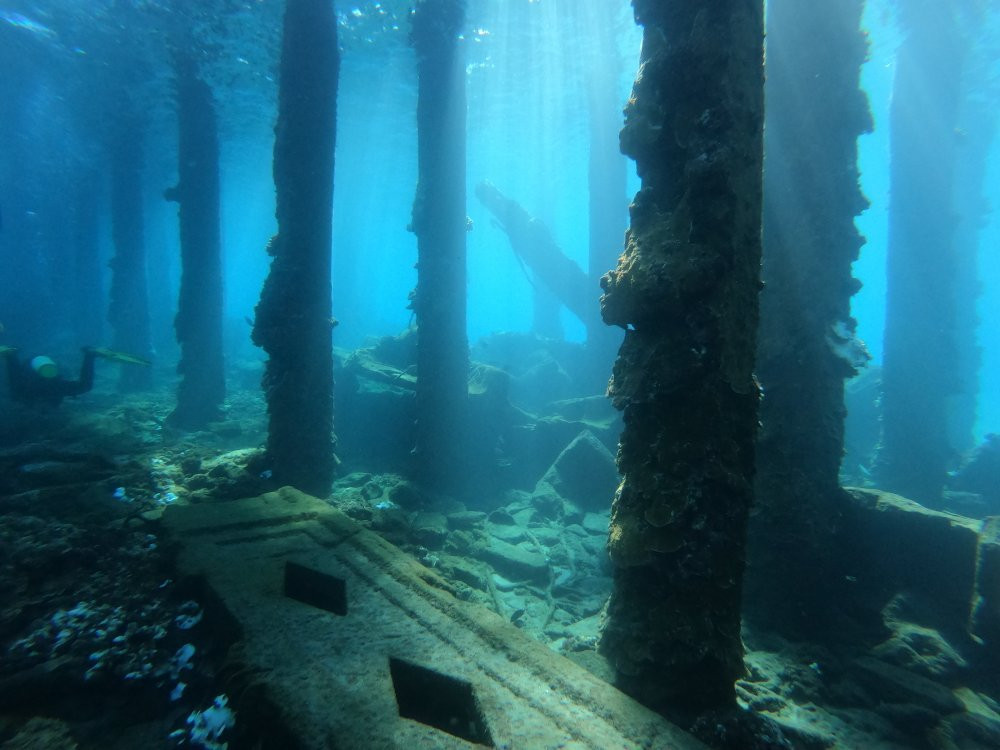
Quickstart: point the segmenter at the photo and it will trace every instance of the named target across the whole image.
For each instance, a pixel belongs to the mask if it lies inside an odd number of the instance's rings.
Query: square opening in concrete
[[[291,561],[286,561],[284,571],[284,595],[309,605],[343,616],[347,614],[346,580],[342,579]]]
[[[468,741],[489,747],[494,747],[487,725],[479,710],[473,687],[470,682],[390,656],[389,665],[400,716],[420,722]]]

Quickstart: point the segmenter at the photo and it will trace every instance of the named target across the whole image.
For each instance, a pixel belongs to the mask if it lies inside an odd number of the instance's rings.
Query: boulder
[[[874,648],[871,652],[880,659],[900,667],[932,679],[949,678],[967,666],[966,660],[947,641],[938,631],[912,623],[900,622],[893,624],[893,635],[888,639]]]
[[[897,667],[875,658],[862,657],[854,660],[852,673],[859,683],[866,687],[884,703],[916,706],[942,716],[963,710],[963,704],[947,687],[908,670]]]
[[[411,524],[411,534],[417,543],[431,549],[441,549],[448,532],[448,522],[446,516],[442,513],[426,511],[420,511],[415,514]]]
[[[957,688],[955,694],[965,707],[965,711],[948,717],[940,723],[933,733],[934,747],[944,750],[984,750],[1000,747],[1000,715],[997,711],[996,702],[967,688]]]
[[[607,536],[609,527],[609,516],[606,514],[589,512],[584,515],[582,525],[584,529],[592,533],[603,537]]]
[[[482,546],[474,553],[477,558],[489,564],[501,575],[514,580],[531,580],[537,582],[546,582],[549,577],[548,562],[542,554],[528,550],[521,546],[510,544],[492,536],[486,545]]]
[[[973,599],[970,626],[972,634],[984,643],[994,661],[1000,661],[1000,517],[990,517],[984,521],[981,533],[978,540],[978,549],[976,565],[975,590]]]
[[[619,480],[614,457],[604,444],[589,430],[583,430],[560,454],[536,486],[535,495],[544,495],[550,487],[564,499],[587,511],[603,511],[609,508]]]
[[[880,613],[888,599],[900,592],[908,592],[935,604],[940,624],[960,633],[966,628],[975,587],[980,522],[954,514],[932,510],[898,495],[869,489],[847,488],[850,502],[845,509],[841,537],[842,568],[857,587],[858,603]]]
[[[460,511],[451,513],[447,516],[449,527],[453,529],[470,529],[482,525],[487,516],[486,513],[479,511]]]

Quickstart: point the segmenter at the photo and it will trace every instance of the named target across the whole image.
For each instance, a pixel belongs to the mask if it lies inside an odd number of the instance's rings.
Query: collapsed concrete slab
[[[203,577],[221,605],[238,640],[231,651],[239,661],[245,682],[230,700],[239,718],[282,727],[283,741],[305,748],[461,748],[466,747],[595,749],[625,748],[692,749],[705,746],[660,717],[486,610],[457,599],[447,581],[325,503],[288,487],[250,499],[169,508],[162,521],[179,546],[178,564],[184,574]]]

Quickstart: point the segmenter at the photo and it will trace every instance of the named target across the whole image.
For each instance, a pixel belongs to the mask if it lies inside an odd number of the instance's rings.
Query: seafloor
[[[212,738],[205,725],[225,717],[213,702],[231,683],[230,643],[206,614],[205,590],[176,575],[174,547],[160,519],[170,505],[220,503],[276,490],[262,452],[267,411],[256,382],[259,364],[246,363],[234,379],[244,387],[230,391],[222,419],[195,433],[171,430],[167,418],[174,401],[170,389],[135,396],[115,396],[108,378],[94,392],[54,410],[38,411],[2,402],[0,449],[0,748],[122,748],[192,746],[255,746],[236,724]],[[613,673],[597,651],[602,611],[613,582],[604,544],[616,475],[613,456],[618,419],[600,397],[566,399],[556,386],[561,364],[550,356],[514,375],[524,393],[536,395],[518,407],[518,428],[549,447],[532,453],[546,458],[527,487],[498,489],[504,482],[485,482],[483,496],[465,503],[426,492],[368,455],[375,470],[364,470],[365,451],[345,464],[328,502],[350,518],[377,533],[450,582],[459,597],[493,611],[534,638],[610,681]],[[742,705],[777,722],[785,737],[765,747],[828,748],[1000,748],[1000,711],[995,688],[961,646],[919,620],[918,606],[902,591],[883,610],[880,642],[794,643],[769,633],[745,630],[748,674],[737,686]],[[384,348],[353,354],[352,389],[391,410],[393,389],[406,391],[406,370],[386,361]],[[500,471],[517,471],[518,450],[509,444],[497,458]]]

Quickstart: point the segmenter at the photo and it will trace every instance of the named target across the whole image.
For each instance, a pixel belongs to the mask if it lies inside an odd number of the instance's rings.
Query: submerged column
[[[981,320],[977,309],[982,291],[979,259],[982,229],[988,224],[991,207],[984,193],[990,153],[997,135],[998,115],[993,101],[985,98],[980,92],[989,91],[991,84],[985,80],[985,71],[991,70],[988,63],[976,64],[970,61],[962,89],[963,94],[959,121],[962,144],[957,155],[953,202],[958,216],[954,239],[957,266],[955,287],[956,313],[956,384],[960,391],[949,400],[949,435],[951,447],[960,453],[966,453],[973,447],[980,386],[979,372],[984,358],[977,338]],[[981,18],[982,28],[989,28],[985,18]],[[981,50],[988,45],[977,44],[975,48]]]
[[[861,25],[864,0],[771,0],[768,10],[764,198],[764,288],[761,298],[761,325],[757,371],[763,387],[756,490],[757,509],[750,535],[751,567],[747,579],[747,612],[781,629],[804,627],[813,633],[825,624],[821,614],[829,605],[831,572],[822,562],[831,555],[845,499],[838,480],[844,440],[844,383],[868,357],[854,337],[855,322],[850,315],[850,299],[860,285],[850,271],[864,241],[853,221],[868,205],[860,190],[857,163],[857,138],[873,126],[866,98],[860,87],[860,69],[866,58],[867,44]]]
[[[418,148],[418,185],[412,211],[412,230],[418,238],[417,284],[412,304],[417,323],[417,371],[415,456],[417,474],[430,484],[445,490],[459,490],[463,479],[462,463],[466,432],[468,353],[466,326],[466,114],[465,69],[458,41],[465,15],[465,0],[420,0],[412,14],[411,40],[417,55],[419,81],[417,112]]]
[[[112,235],[115,253],[109,264],[112,270],[108,319],[113,329],[113,348],[151,360],[152,350],[145,248],[142,174],[144,126],[137,114],[125,114],[119,122],[114,141],[109,145],[111,166],[111,203]],[[123,392],[140,390],[152,386],[151,367],[121,367],[118,388]]]
[[[890,191],[887,266],[887,299],[883,375],[883,433],[876,474],[881,487],[925,503],[938,503],[954,451],[948,440],[948,400],[961,391],[955,360],[958,355],[955,300],[958,259],[955,245],[956,217],[952,203],[958,139],[961,68],[964,53],[953,4],[924,0],[913,0],[899,6],[904,37],[899,49],[890,117]]]
[[[96,345],[102,340],[103,312],[98,301],[103,298],[102,281],[102,271],[100,259],[99,225],[100,199],[98,171],[90,164],[79,166],[78,171],[86,176],[77,184],[73,193],[73,222],[74,256],[72,265],[74,282],[73,312],[76,340],[86,345]]]
[[[273,259],[256,311],[252,340],[269,354],[263,381],[269,412],[267,452],[274,479],[322,497],[329,493],[336,463],[333,433],[333,375],[331,299],[331,244],[336,105],[339,65],[336,16],[332,0],[287,0],[282,44],[278,110],[273,161],[278,231],[267,247]]]
[[[589,145],[588,154],[589,239],[588,294],[591,298],[597,293],[604,270],[615,263],[626,227],[627,181],[627,162],[619,149],[618,132],[620,128],[622,103],[619,88],[620,66],[616,34],[620,4],[603,0],[583,0],[580,11],[586,20],[585,28],[595,34],[593,41],[597,54],[590,57],[590,65],[586,72]],[[603,382],[608,362],[612,361],[621,340],[620,332],[600,325],[596,315],[584,319],[587,324],[588,361]]]
[[[219,147],[215,109],[211,89],[198,76],[193,61],[183,58],[176,61],[177,79],[179,146],[178,185],[165,192],[165,198],[179,203],[179,213],[182,272],[175,328],[182,355],[177,368],[182,377],[177,394],[177,405],[171,416],[173,422],[187,429],[200,426],[217,417],[225,395],[222,329],[223,300],[220,237]]]
[[[760,255],[763,92],[763,3],[728,0],[706,3],[699,0],[633,0],[636,20],[644,27],[641,61],[621,136],[622,150],[635,159],[642,186],[631,207],[631,223],[618,267],[603,278],[602,313],[606,322],[626,329],[608,393],[625,418],[617,462],[623,479],[613,502],[609,546],[615,582],[601,647],[617,670],[617,684],[646,704],[685,723],[704,710],[735,707],[734,681],[744,673],[740,612],[746,526],[751,501],[759,391],[753,375],[757,323]]]

